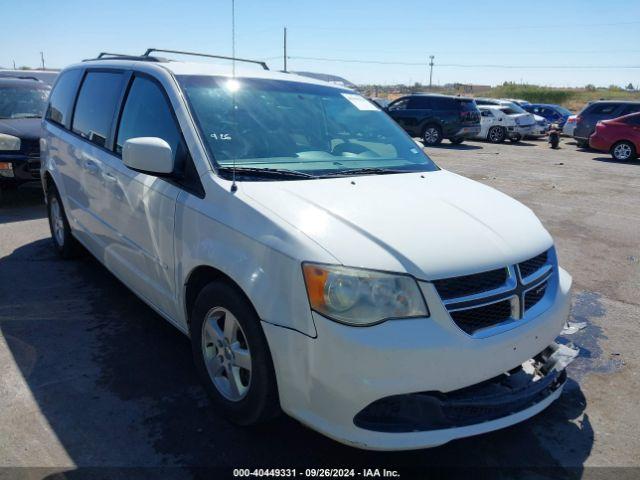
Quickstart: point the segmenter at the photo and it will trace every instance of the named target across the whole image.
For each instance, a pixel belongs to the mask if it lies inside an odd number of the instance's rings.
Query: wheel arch
[[[187,328],[191,323],[191,317],[193,308],[198,295],[205,286],[215,281],[222,281],[233,287],[242,295],[258,317],[256,309],[249,297],[239,284],[232,277],[220,270],[209,265],[199,265],[190,271],[184,283],[184,300],[185,318],[187,322]]]

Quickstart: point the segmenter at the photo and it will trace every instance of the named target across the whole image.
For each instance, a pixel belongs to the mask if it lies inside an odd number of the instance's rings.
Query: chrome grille
[[[494,327],[505,325],[505,328],[511,328],[508,324],[527,319],[527,312],[541,302],[549,291],[555,266],[555,252],[551,249],[522,262],[502,268],[475,274],[436,280],[433,283],[452,319],[461,330],[470,335],[492,334]],[[530,315],[537,315],[541,307]]]

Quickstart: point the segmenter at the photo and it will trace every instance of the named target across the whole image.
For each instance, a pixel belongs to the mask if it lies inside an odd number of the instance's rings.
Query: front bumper
[[[0,155],[0,185],[16,185],[32,181],[39,181],[40,177],[40,158],[17,153],[18,154],[4,154]]]
[[[431,284],[420,284],[431,311],[431,318],[389,321],[372,327],[359,328],[338,324],[314,313],[317,339],[264,322],[264,329],[273,355],[282,409],[306,425],[340,442],[364,449],[383,450],[404,450],[437,446],[452,440],[496,430],[522,421],[538,413],[560,396],[562,381],[547,395],[532,404],[494,419],[447,428],[437,428],[423,431],[399,432],[377,431],[357,426],[354,420],[360,411],[380,399],[419,392],[452,392],[481,383],[510,371],[537,355],[553,342],[565,323],[569,309],[571,276],[560,268],[558,287],[552,303],[546,311],[516,328],[484,338],[474,338],[464,333],[454,324]]]

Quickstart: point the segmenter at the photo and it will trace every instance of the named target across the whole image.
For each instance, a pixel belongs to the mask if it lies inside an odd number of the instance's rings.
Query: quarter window
[[[58,79],[52,92],[49,97],[49,103],[45,117],[46,119],[63,126],[68,127],[73,103],[77,89],[82,73],[82,69],[76,69],[63,72]]]
[[[110,134],[111,126],[116,107],[121,93],[123,75],[119,72],[104,72],[88,72],[82,84],[75,110],[72,130],[96,145],[104,147]]]
[[[640,110],[640,103],[638,104],[632,104],[625,106],[621,112],[620,111],[620,116],[626,115],[632,113],[639,112]]]

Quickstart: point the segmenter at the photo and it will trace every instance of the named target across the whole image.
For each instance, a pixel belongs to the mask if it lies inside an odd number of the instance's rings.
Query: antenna
[[[235,48],[235,0],[231,0],[231,10],[232,8],[231,17],[232,23],[231,27],[232,41],[232,81],[235,82],[236,73],[235,64],[235,59],[236,55]],[[231,192],[234,193],[237,191],[236,176],[236,153],[235,151],[233,157],[232,180]],[[232,101],[233,121],[234,127],[237,131],[236,108],[236,88],[232,88]]]

